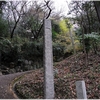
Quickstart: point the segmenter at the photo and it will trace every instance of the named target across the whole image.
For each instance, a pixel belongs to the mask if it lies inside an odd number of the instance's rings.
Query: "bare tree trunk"
[[[14,4],[11,0],[10,2],[11,6],[10,4],[12,12],[12,13],[15,23],[13,28],[11,32],[11,37],[10,35],[11,39],[12,39],[16,28],[19,22],[21,17],[23,14],[24,8],[26,5],[27,1],[23,2],[23,5],[22,3],[21,7],[19,11],[17,8],[21,2],[22,1],[17,2],[17,4],[15,6]],[[13,7],[16,6],[16,8]],[[16,14],[17,14],[17,15],[16,16]]]
[[[20,15],[18,19],[16,23],[15,21],[15,24],[11,33],[11,40],[13,37],[13,35],[18,23],[20,19]]]
[[[91,31],[90,24],[91,24],[88,12],[87,10],[87,16],[89,27],[89,33],[91,33]]]
[[[74,54],[76,54],[75,48],[74,41],[72,33],[71,28],[69,28],[69,32],[72,44],[72,49],[73,47]]]
[[[94,4],[97,14],[99,22],[100,22],[100,1],[94,1],[93,0]]]
[[[85,56],[85,65],[87,68],[88,64],[88,54],[86,53],[86,49],[84,48],[86,48],[85,44],[84,35],[84,28],[82,24],[82,35],[83,47],[84,52]]]
[[[49,5],[50,1],[46,1],[44,0],[48,9],[49,9],[49,12],[45,19],[48,19],[50,17],[52,10]],[[38,39],[38,35],[39,36],[41,31],[43,27],[43,23],[44,24],[43,22],[38,30],[38,31],[36,35]]]

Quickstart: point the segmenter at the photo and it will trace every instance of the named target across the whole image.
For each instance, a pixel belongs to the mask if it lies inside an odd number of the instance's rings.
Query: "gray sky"
[[[64,15],[67,15],[68,11],[68,7],[67,2],[70,3],[72,1],[70,0],[51,0],[55,3],[54,4],[56,11],[60,11],[61,10]]]
[[[68,11],[68,7],[67,2],[70,3],[72,1],[70,0],[50,0],[54,2],[55,11],[58,12],[60,12],[61,11],[63,15],[66,15],[67,16]],[[38,0],[36,1],[40,1],[40,2],[44,0]],[[46,1],[47,1],[48,0],[46,0]]]
[[[68,7],[67,2],[70,3],[72,1],[70,0],[50,0],[54,2],[55,11],[60,12],[61,10],[61,14],[65,15],[66,17],[68,12]],[[42,0],[27,0],[30,1],[44,1]],[[19,0],[15,0],[16,1],[21,1]],[[10,1],[11,1],[11,0],[7,0]],[[12,0],[13,2],[14,0]]]

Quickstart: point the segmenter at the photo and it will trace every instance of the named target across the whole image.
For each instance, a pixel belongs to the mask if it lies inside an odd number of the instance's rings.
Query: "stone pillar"
[[[77,99],[87,99],[86,89],[85,84],[85,82],[83,81],[76,81],[76,87],[77,95]]]
[[[53,99],[54,97],[54,82],[53,67],[53,58],[52,43],[52,34],[51,30],[52,32],[51,25],[51,20],[47,19],[45,19],[44,22],[44,58],[43,56],[44,64],[44,98],[47,99]]]

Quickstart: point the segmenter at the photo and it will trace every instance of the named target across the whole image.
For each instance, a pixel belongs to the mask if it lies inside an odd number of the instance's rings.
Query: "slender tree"
[[[31,32],[30,38],[31,37],[33,37],[35,40],[38,39],[39,36],[41,36],[43,24],[43,20],[46,19],[48,19],[50,17],[52,10],[53,10],[51,6],[52,6],[52,2],[49,0],[47,1],[45,1],[41,3],[36,2],[38,1],[33,2],[29,9],[22,18],[23,27],[27,30]]]
[[[93,0],[94,4],[97,14],[99,21],[100,23],[100,1],[94,1]]]
[[[7,5],[5,9],[5,13],[8,19],[8,23],[10,30],[11,36],[10,34],[11,40],[13,38],[15,30],[16,30],[17,26],[20,21],[22,16],[24,13],[25,8],[27,4],[27,1],[9,1],[8,0]],[[13,25],[10,23],[13,22]]]

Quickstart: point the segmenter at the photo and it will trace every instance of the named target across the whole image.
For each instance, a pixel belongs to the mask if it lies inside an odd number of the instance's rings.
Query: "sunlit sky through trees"
[[[69,16],[67,15],[68,13],[68,9],[69,11],[68,4],[72,1],[70,0],[52,0],[54,3],[55,10],[59,12],[60,10],[62,14],[66,16]]]
[[[69,15],[67,15],[68,13],[68,9],[69,11],[68,4],[73,0],[50,0],[53,1],[55,10],[56,12],[60,12],[62,15],[67,16]],[[40,2],[45,0],[27,0],[30,1],[37,1]],[[46,0],[46,1],[47,1],[48,0]]]

